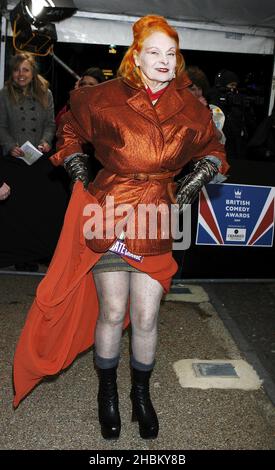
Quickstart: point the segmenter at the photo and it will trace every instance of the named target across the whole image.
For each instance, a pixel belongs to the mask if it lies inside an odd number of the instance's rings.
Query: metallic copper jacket
[[[103,209],[106,218],[105,206],[106,196],[114,196],[116,208],[118,204],[131,204],[136,216],[138,204],[164,204],[167,208],[171,204],[172,192],[175,188],[172,178],[191,160],[195,161],[209,155],[217,157],[221,162],[220,172],[224,174],[228,168],[223,145],[219,143],[215,135],[214,126],[210,111],[193,96],[188,89],[190,81],[184,74],[171,82],[154,107],[145,90],[122,78],[115,79],[93,87],[84,87],[71,92],[71,110],[64,117],[58,130],[58,152],[50,158],[55,165],[62,164],[65,158],[75,153],[82,152],[82,143],[91,142],[95,149],[96,157],[104,167],[98,174],[94,182],[89,184],[89,190],[96,198]],[[161,228],[159,223],[156,238],[151,240],[147,235],[145,239],[138,238],[136,225],[136,237],[126,239],[127,249],[137,254],[152,255],[171,251],[172,238],[162,239]],[[106,251],[116,237],[87,240],[88,246],[95,251]],[[115,215],[115,224],[123,219],[123,215]],[[162,175],[168,171],[167,178]]]

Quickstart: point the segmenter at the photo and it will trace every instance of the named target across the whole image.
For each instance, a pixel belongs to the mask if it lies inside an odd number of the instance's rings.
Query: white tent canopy
[[[158,14],[168,18],[184,22],[193,22],[210,23],[220,25],[230,25],[243,27],[264,28],[275,29],[275,9],[274,0],[173,0],[95,0],[75,0],[74,2],[77,8],[82,11],[113,14],[139,17],[151,13]]]
[[[131,24],[141,16],[151,13],[159,14],[170,19],[171,23],[175,25],[180,37],[181,49],[188,49],[250,53],[273,54],[275,31],[275,7],[274,0],[178,0],[92,0],[75,0],[75,4],[79,11],[74,17],[58,24],[57,28],[60,41],[81,43],[129,45],[132,39]]]
[[[182,49],[190,49],[216,51],[268,54],[273,54],[274,48],[275,26],[275,4],[273,0],[151,0],[74,0],[75,5],[79,10],[73,17],[57,24],[58,40],[62,42],[101,44],[129,45],[132,39],[131,24],[139,17],[151,13],[163,15],[174,25],[179,33]],[[8,2],[8,8],[12,8],[19,2],[14,0]]]

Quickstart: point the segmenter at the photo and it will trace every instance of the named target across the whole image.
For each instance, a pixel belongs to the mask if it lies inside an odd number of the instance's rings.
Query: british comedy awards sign
[[[209,184],[204,187],[200,194],[199,205],[199,212],[196,241],[196,244],[211,245],[248,246],[269,247],[273,245],[274,227],[274,211],[275,187],[228,184],[224,183],[222,184]]]

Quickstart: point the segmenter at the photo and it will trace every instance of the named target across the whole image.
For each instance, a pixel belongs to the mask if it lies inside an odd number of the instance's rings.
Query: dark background
[[[210,86],[214,84],[214,78],[218,71],[224,68],[235,71],[241,80],[240,87],[245,87],[248,74],[253,74],[252,80],[255,93],[264,97],[264,105],[258,107],[257,112],[259,121],[267,114],[270,94],[273,63],[273,57],[269,55],[225,53],[219,52],[189,51],[182,51],[185,59],[186,65],[197,65],[205,72],[210,82]],[[127,48],[122,46],[116,47],[117,54],[109,54],[109,46],[103,45],[83,45],[77,44],[57,43],[55,47],[55,54],[80,75],[87,68],[91,66],[97,66],[103,69],[112,69],[114,77]],[[53,63],[53,60],[48,58],[43,64],[44,72],[51,83],[54,96],[56,101],[57,109],[66,101],[68,92],[74,85],[75,80],[59,64]]]
[[[236,72],[240,79],[240,87],[247,90],[249,94],[253,94],[264,97],[264,104],[256,107],[258,121],[261,121],[268,111],[273,67],[273,55],[233,53],[189,50],[182,50],[186,65],[197,65],[204,71],[208,78],[211,86],[213,86],[215,76],[221,69],[225,68]],[[109,53],[109,45],[81,44],[65,43],[57,42],[54,47],[54,52],[59,58],[75,72],[80,76],[88,67],[96,66],[106,70],[111,70],[114,77],[124,54],[127,49],[127,46],[116,46],[116,54]],[[50,56],[37,57],[39,64],[41,73],[49,80],[54,96],[57,111],[64,105],[69,96],[69,91],[74,87],[75,81],[74,77],[60,65]],[[13,53],[12,40],[8,37],[7,46],[7,60]]]
[[[257,117],[259,121],[267,114],[270,94],[273,64],[273,57],[269,55],[227,53],[217,52],[193,51],[182,51],[185,59],[186,65],[197,65],[206,73],[211,85],[213,85],[215,76],[220,70],[224,68],[235,71],[241,80],[240,85],[244,89],[249,74],[252,75],[252,82],[253,90],[256,94],[264,97],[264,105],[257,107]],[[116,46],[117,54],[109,54],[109,46],[103,45],[88,45],[57,43],[55,47],[55,54],[80,75],[87,68],[91,66],[97,66],[103,69],[111,69],[115,77],[120,63],[127,48],[122,46]],[[74,85],[75,80],[59,64],[53,63],[53,59],[47,59],[47,66],[45,60],[43,66],[48,79],[51,83],[58,110],[66,100],[69,91]]]

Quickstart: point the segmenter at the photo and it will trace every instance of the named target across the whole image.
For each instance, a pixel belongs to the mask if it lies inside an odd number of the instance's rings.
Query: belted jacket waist
[[[166,171],[155,173],[140,173],[124,174],[120,175],[121,177],[125,177],[131,179],[143,181],[163,180],[172,181],[176,175],[180,173],[181,169],[177,170],[171,171]]]
[[[107,225],[112,216],[110,212],[110,199],[113,204],[115,213],[113,219],[117,227],[125,217],[123,210],[125,206],[132,208],[131,218],[135,218],[134,226],[135,224],[136,237],[128,237],[126,232],[125,242],[128,250],[136,254],[149,255],[165,253],[171,250],[172,242],[171,234],[165,238],[162,238],[161,223],[157,214],[157,235],[154,239],[149,236],[150,227],[146,225],[146,234],[145,238],[139,237],[138,232],[141,226],[144,227],[147,222],[146,215],[141,216],[139,208],[142,206],[155,207],[157,212],[159,207],[163,208],[167,206],[167,214],[171,203],[175,203],[175,193],[176,183],[172,180],[181,170],[165,171],[150,173],[140,172],[134,173],[120,174],[114,173],[104,168],[98,174],[94,182],[90,183],[89,187],[89,191],[96,199],[98,203],[102,208],[103,220]],[[92,249],[99,252],[106,251],[115,240],[105,237],[102,240],[98,239],[88,240],[87,244]]]

